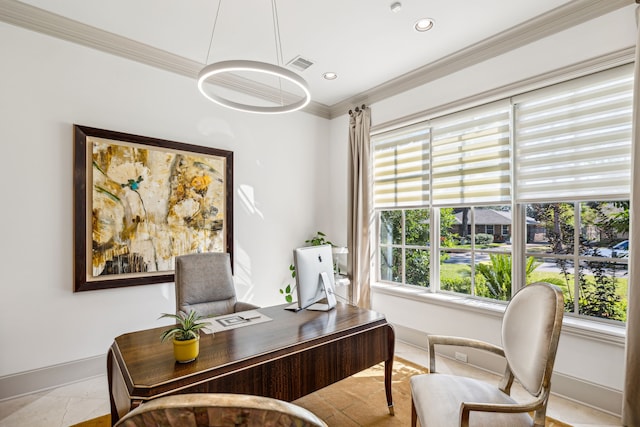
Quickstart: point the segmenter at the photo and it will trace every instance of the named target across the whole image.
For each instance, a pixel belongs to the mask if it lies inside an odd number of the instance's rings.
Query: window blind
[[[393,130],[372,136],[374,178],[373,189],[374,207],[379,208],[419,206],[428,206],[429,200],[429,150],[430,132],[427,122],[413,125]]]
[[[511,162],[510,137],[510,107],[506,100],[432,120],[432,205],[437,206],[465,206],[511,202],[510,168]]]
[[[517,202],[569,200],[599,200],[629,198],[630,189],[631,132],[632,120],[633,67],[625,66],[534,92],[515,99],[516,198]]]

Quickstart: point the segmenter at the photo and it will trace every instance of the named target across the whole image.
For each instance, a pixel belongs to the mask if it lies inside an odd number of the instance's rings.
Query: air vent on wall
[[[311,60],[307,59],[304,58],[298,55],[293,59],[287,63],[287,65],[295,69],[300,71],[304,71],[314,64]]]

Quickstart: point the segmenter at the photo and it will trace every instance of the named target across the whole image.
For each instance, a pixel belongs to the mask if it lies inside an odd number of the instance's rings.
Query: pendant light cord
[[[217,25],[218,18],[222,2],[222,0],[220,0],[218,4],[218,5],[215,16],[212,30],[208,49],[206,58],[204,63],[205,65],[208,63],[212,46],[213,42],[213,38],[215,33],[215,29]]]
[[[279,26],[279,22],[277,10],[276,0],[272,0],[272,14],[274,30],[274,35],[276,50],[276,57],[277,65],[283,67],[283,58],[282,53],[280,33]],[[281,105],[284,105],[283,91],[282,86],[282,79],[279,78],[278,81],[280,92],[280,101]]]
[[[279,26],[279,21],[277,9],[276,0],[272,0],[272,11],[274,30],[274,34],[276,50],[276,55],[277,65],[281,66],[283,65],[283,61],[281,43],[280,33]]]

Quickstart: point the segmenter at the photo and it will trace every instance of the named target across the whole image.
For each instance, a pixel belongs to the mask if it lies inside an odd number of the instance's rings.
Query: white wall
[[[277,291],[288,278],[293,246],[300,245],[320,227],[329,226],[329,188],[321,183],[320,176],[326,172],[320,165],[332,165],[327,161],[328,121],[302,112],[279,116],[254,115],[226,110],[206,101],[198,92],[194,80],[9,25],[0,22],[0,142],[3,152],[0,173],[2,188],[0,267],[0,341],[4,343],[0,355],[0,377],[105,354],[114,337],[125,332],[164,325],[157,319],[161,313],[175,311],[173,284],[147,285],[118,289],[73,293],[72,128],[73,123],[234,151],[235,184],[234,199],[235,274],[240,299],[263,305],[285,303]],[[8,350],[6,343],[18,341],[21,347],[19,354]]]
[[[373,126],[430,109],[512,83],[635,45],[635,6],[629,6],[594,20],[513,51],[371,105]],[[468,336],[500,344],[500,318],[490,314],[449,305],[434,304],[427,299],[408,299],[400,295],[394,296],[374,288],[372,302],[374,310],[384,313],[390,321],[400,327],[418,331],[422,337],[425,332]],[[555,369],[569,389],[576,384],[611,394],[611,401],[599,407],[618,414],[620,394],[623,387],[624,369],[624,349],[619,339],[594,339],[574,331],[574,333],[564,332],[561,339]],[[331,121],[332,147],[344,147],[349,138],[343,128],[347,116],[342,116]],[[573,397],[594,405],[602,396],[582,396],[577,393]],[[335,212],[335,224],[343,224],[343,232],[346,236],[346,219],[341,212]],[[337,163],[342,153],[334,150],[332,160]]]

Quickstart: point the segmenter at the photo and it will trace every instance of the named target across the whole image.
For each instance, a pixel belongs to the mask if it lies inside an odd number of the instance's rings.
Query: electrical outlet
[[[468,357],[467,359],[467,354],[459,352],[455,352],[455,359],[462,362],[467,363]]]

